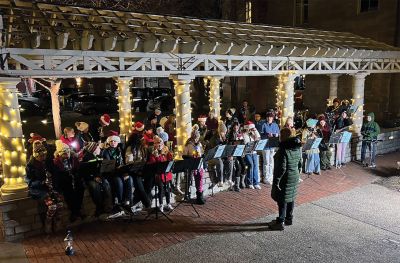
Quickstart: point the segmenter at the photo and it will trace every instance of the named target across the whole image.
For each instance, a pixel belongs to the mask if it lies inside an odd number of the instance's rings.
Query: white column
[[[331,74],[327,76],[331,77],[330,78],[330,86],[329,93],[328,106],[332,105],[333,104],[333,100],[338,97],[337,93],[338,89],[338,79],[340,75],[341,74]]]
[[[353,123],[352,130],[355,133],[359,135],[361,131],[361,127],[363,122],[363,115],[364,97],[364,93],[365,79],[368,74],[366,73],[358,73],[353,75],[353,82],[352,91],[353,95],[352,104],[357,107],[357,111],[352,115],[352,119]]]
[[[172,75],[169,77],[173,80],[175,92],[175,98],[176,120],[176,128],[177,150],[177,158],[181,158],[183,152],[184,146],[187,140],[190,136],[192,126],[191,113],[192,112],[191,105],[190,89],[191,81],[195,78],[190,75],[183,75]]]
[[[50,91],[51,97],[52,111],[54,127],[55,135],[57,139],[61,137],[62,133],[61,122],[60,108],[59,93],[61,82],[61,80],[51,81]]]
[[[210,80],[210,92],[209,97],[210,95],[209,102],[210,112],[214,110],[215,116],[220,122],[220,115],[221,117],[220,109],[220,105],[221,101],[220,96],[220,83],[223,78],[222,76],[214,76],[209,78]]]
[[[0,78],[0,149],[3,172],[4,183],[0,190],[1,200],[8,200],[22,198],[27,196],[28,187],[24,179],[25,175],[26,159],[26,151],[24,147],[24,143],[17,92],[16,86],[19,82],[19,79],[9,78]]]
[[[129,134],[132,128],[132,108],[131,101],[130,84],[131,78],[118,78],[117,82],[118,90],[118,95],[119,117],[120,135],[127,137]]]
[[[285,72],[277,76],[278,80],[278,85],[276,89],[277,95],[277,107],[281,112],[281,126],[286,122],[287,117],[294,117],[294,80],[297,75],[292,72]]]

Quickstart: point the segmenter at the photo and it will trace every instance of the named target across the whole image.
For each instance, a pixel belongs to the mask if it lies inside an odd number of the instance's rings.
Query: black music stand
[[[150,174],[154,176],[154,183],[156,183],[157,178],[156,178],[158,174],[164,174],[165,177],[168,172],[170,172],[172,167],[173,161],[167,161],[165,162],[160,162],[156,163],[146,164],[144,168],[144,174]],[[155,205],[156,203],[155,209],[148,214],[145,219],[145,220],[149,218],[152,214],[155,214],[155,219],[158,219],[158,213],[159,213],[166,218],[172,223],[173,223],[172,219],[169,218],[167,214],[162,211],[159,211],[159,207],[158,192],[159,191],[158,186],[158,184],[155,188]],[[162,182],[164,189],[165,192],[166,190],[166,182]],[[162,180],[161,177],[160,180]]]
[[[268,137],[268,140],[266,146],[268,148],[278,148],[279,146],[279,137]]]
[[[173,169],[172,169],[174,174],[181,173],[183,172],[185,175],[185,192],[183,200],[179,201],[178,200],[178,205],[170,212],[168,213],[170,214],[178,208],[181,204],[185,203],[190,205],[196,213],[199,218],[201,216],[200,215],[191,200],[191,194],[190,190],[191,180],[191,173],[192,171],[200,169],[203,164],[203,159],[201,158],[187,158],[187,159],[176,161],[174,163]]]
[[[333,133],[330,138],[328,143],[331,144],[337,144],[341,142],[342,134],[343,133]]]

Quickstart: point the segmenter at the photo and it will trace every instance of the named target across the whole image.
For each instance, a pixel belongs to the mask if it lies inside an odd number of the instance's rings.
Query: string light
[[[293,117],[294,113],[294,79],[296,75],[294,71],[288,71],[278,75],[278,85],[276,88],[277,95],[276,104],[278,111],[281,111],[281,124],[283,125],[286,121],[289,116]]]
[[[132,126],[133,125],[132,120],[133,116],[132,115],[132,106],[131,104],[132,100],[129,86],[131,80],[127,79],[120,79],[117,81],[118,91],[118,106],[120,131],[121,135],[129,134]]]
[[[19,112],[23,110],[18,103],[17,90],[14,85],[4,83],[0,83],[0,105],[1,109],[0,124],[0,158],[3,169],[3,173],[0,177],[4,178],[4,183],[2,187],[2,193],[14,193],[20,190],[27,191],[27,186],[24,181],[26,162],[26,151],[24,147],[24,142],[21,128],[22,122],[26,123],[26,121],[21,121]]]
[[[176,119],[176,123],[180,125],[180,126],[176,128],[177,150],[174,157],[180,159],[183,153],[184,146],[191,132],[192,123],[191,116],[191,111],[190,104],[191,106],[190,93],[190,82],[189,78],[185,75],[186,79],[173,78],[173,80],[175,91],[175,97]]]

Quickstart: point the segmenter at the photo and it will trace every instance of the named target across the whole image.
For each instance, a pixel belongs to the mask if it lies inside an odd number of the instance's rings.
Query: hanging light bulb
[[[78,77],[74,80],[76,80],[76,84],[78,88],[81,87],[82,82],[82,78]]]

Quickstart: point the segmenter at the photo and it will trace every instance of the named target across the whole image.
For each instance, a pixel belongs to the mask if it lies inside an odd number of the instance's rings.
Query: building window
[[[360,0],[359,5],[359,11],[360,13],[365,12],[373,11],[378,10],[378,0]]]
[[[246,5],[245,9],[246,15],[246,21],[247,23],[251,23],[252,21],[252,2],[249,0],[247,2],[246,0]]]
[[[295,21],[295,25],[302,26],[300,25],[308,24],[309,20],[309,1],[307,0],[296,0],[296,4]]]

